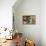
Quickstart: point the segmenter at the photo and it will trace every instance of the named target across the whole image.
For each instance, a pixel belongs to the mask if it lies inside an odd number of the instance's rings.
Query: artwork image
[[[27,15],[23,16],[23,24],[36,24],[36,17],[37,16],[33,15],[28,16],[30,15],[26,16]]]

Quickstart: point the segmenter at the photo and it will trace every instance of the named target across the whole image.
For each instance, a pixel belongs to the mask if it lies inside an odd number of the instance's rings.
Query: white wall
[[[3,26],[4,27],[4,26],[9,28],[9,27],[12,28],[12,7],[13,5],[16,2],[16,0],[0,0],[0,26]],[[46,35],[46,0],[41,0],[42,11],[41,12],[42,12],[42,15],[41,15],[41,28],[42,30],[41,29],[42,43],[43,45],[42,46],[46,46],[46,36],[45,35]],[[30,26],[27,27],[25,28],[28,28],[29,30]],[[6,18],[6,19],[5,19]],[[24,26],[25,27],[25,26]],[[23,27],[22,27],[23,28]],[[29,27],[29,28],[28,27]],[[26,31],[26,30],[25,30]]]
[[[27,1],[23,0],[22,3],[18,4],[17,5],[18,5],[17,8],[15,4],[13,7],[14,9],[13,8],[14,12],[13,10],[14,14],[15,23],[15,27],[18,31],[23,33],[25,38],[28,37],[26,38],[31,39],[35,41],[36,45],[37,46],[42,46],[40,45],[41,43],[41,36],[40,32],[41,34],[40,23],[40,17],[41,13],[40,15],[41,11],[40,12],[41,8],[41,1],[39,0],[25,0]],[[23,25],[22,20],[22,16],[24,15],[36,15],[36,25]]]
[[[46,35],[45,37],[46,33],[46,28],[45,30],[46,24],[46,12],[45,14],[46,10],[45,11],[46,6],[45,3],[46,5],[46,1],[44,0],[39,1],[41,0],[31,0],[33,1],[29,0],[31,2],[26,3],[28,2],[25,3],[25,1],[20,4],[21,3],[16,3],[13,7],[13,11],[15,16],[15,27],[19,32],[23,32],[25,38],[26,36],[28,39],[32,39],[36,42],[37,46],[41,46],[40,44],[42,44],[42,46],[45,46],[46,46]],[[28,14],[26,15],[33,15],[31,14],[36,15],[36,25],[23,25],[22,22],[22,16],[24,15]],[[22,1],[20,0],[20,1],[20,2]],[[27,36],[27,34],[28,34],[28,35]],[[19,2],[19,1],[18,1],[18,2]]]
[[[0,27],[6,27],[10,29],[12,28],[12,7],[16,0],[0,0]]]
[[[41,34],[42,42],[42,46],[46,46],[46,0],[41,0],[41,14],[40,18],[41,28]]]

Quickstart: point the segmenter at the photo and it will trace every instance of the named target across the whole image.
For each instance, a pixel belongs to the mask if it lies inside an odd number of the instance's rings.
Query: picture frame
[[[36,24],[36,15],[24,15],[22,18],[23,24]]]

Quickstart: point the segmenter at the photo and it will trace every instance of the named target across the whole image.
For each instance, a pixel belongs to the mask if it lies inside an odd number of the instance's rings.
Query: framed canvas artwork
[[[34,15],[26,15],[28,16],[24,15],[23,18],[23,24],[36,24],[36,16]]]

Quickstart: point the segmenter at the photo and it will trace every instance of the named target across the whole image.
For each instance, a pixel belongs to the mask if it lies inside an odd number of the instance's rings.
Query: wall
[[[44,1],[43,0],[40,1],[40,0],[32,0],[32,2],[28,2],[28,3],[27,2],[25,3],[25,0],[24,3],[23,2],[20,4],[20,3],[17,3],[13,6],[13,12],[15,16],[15,22],[14,23],[15,23],[15,27],[19,32],[22,32],[24,35],[25,38],[27,37],[28,39],[34,39],[35,42],[36,42],[37,46],[41,46],[40,44],[42,43],[42,46],[46,46],[46,36],[45,36],[46,35],[46,31],[45,31],[46,30],[45,27],[46,27],[45,25],[46,25],[45,23],[46,21],[45,20],[46,15],[44,15],[45,14],[45,8],[46,8],[46,6],[45,6],[45,0]],[[37,18],[36,18],[36,25],[24,25],[22,24],[22,16],[27,14],[30,15],[30,14],[35,14]],[[21,2],[21,0],[20,1]],[[32,8],[34,8],[32,9]],[[42,42],[40,43],[40,42]],[[18,2],[19,2],[19,1]],[[31,3],[31,4],[30,4]],[[40,22],[40,23],[39,23]],[[44,42],[44,43],[43,43]]]
[[[0,27],[8,27],[6,28],[12,29],[12,7],[16,0],[0,0]]]
[[[18,3],[16,3],[13,7],[14,20],[15,22],[14,21],[15,27],[16,30],[17,28],[18,32],[22,32],[23,33],[23,37],[26,38],[30,39],[35,41],[36,45],[37,46],[41,46],[41,36],[40,32],[41,34],[40,21],[40,17],[41,13],[40,15],[41,11],[41,1],[39,0],[23,0],[22,3],[21,3],[20,4],[18,0]],[[22,16],[24,15],[36,15],[36,25],[23,25],[22,22]],[[20,0],[20,2],[22,1]],[[16,7],[16,5],[17,5],[17,6]]]
[[[42,40],[41,38],[42,42],[42,46],[46,46],[46,0],[42,0],[41,3],[41,12],[40,21],[41,25],[40,23],[41,27],[41,36]]]
[[[9,27],[12,28],[12,7],[16,1],[16,0],[0,0],[0,26],[3,26],[4,27],[4,26],[9,28]],[[42,46],[46,46],[46,36],[45,35],[46,35],[46,0],[41,0],[41,19],[40,19],[40,23],[41,23],[41,29],[43,29],[41,30],[41,37],[43,38],[41,40],[42,40]],[[30,28],[29,26],[27,27],[28,28],[28,27]],[[27,30],[23,31],[24,32]],[[23,27],[22,28],[23,28]],[[22,30],[22,29],[21,29]],[[23,29],[24,30],[24,29]],[[28,30],[29,31],[29,30]]]

